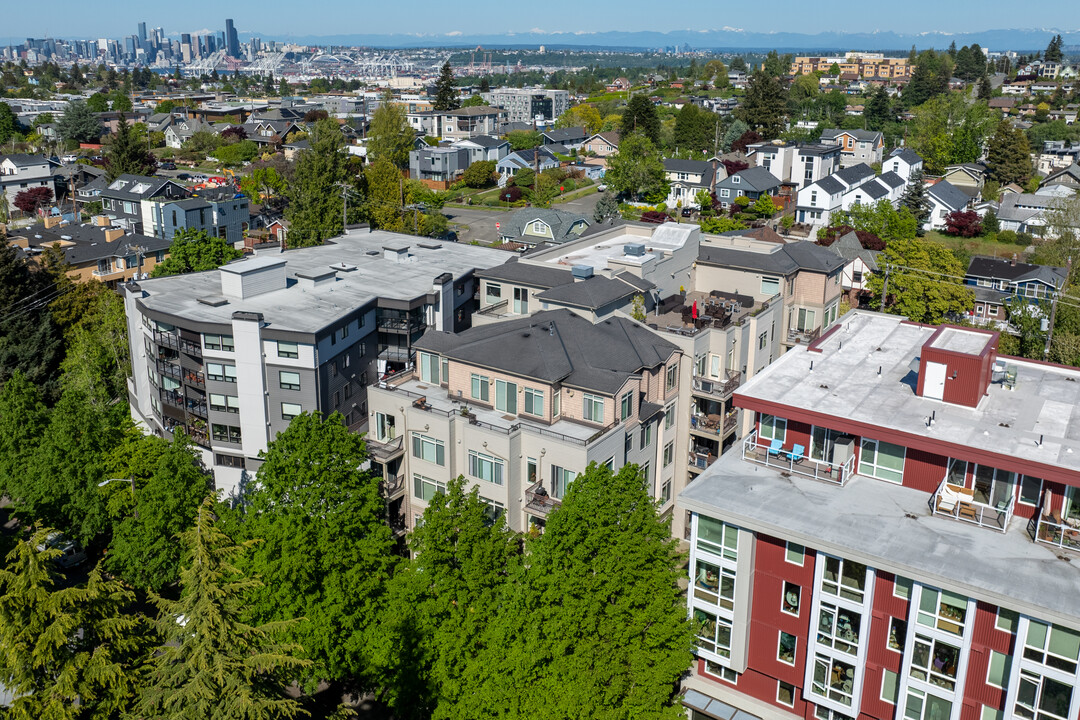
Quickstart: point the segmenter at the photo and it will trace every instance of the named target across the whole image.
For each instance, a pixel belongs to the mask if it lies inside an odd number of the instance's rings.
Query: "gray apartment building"
[[[231,189],[203,190],[197,197],[178,199],[162,197],[141,200],[142,227],[145,234],[171,240],[178,230],[191,229],[205,231],[212,237],[221,237],[231,244],[241,243],[250,221],[249,198]]]
[[[530,123],[536,120],[555,120],[570,107],[570,91],[539,88],[500,88],[483,94],[482,98],[493,106],[504,108],[507,112],[506,122]]]
[[[504,254],[496,250],[386,233],[361,231],[348,233],[323,246],[255,255],[210,271],[123,284],[132,357],[129,399],[133,419],[150,431],[166,437],[182,427],[201,450],[207,466],[213,467],[217,488],[235,496],[260,465],[259,454],[294,416],[306,411],[341,412],[354,432],[368,430],[368,385],[411,364],[415,343],[429,330],[462,331],[470,326],[474,297],[474,270],[502,262]]]

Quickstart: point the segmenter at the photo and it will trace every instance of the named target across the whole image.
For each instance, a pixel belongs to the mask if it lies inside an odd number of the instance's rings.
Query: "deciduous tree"
[[[618,192],[628,194],[639,200],[652,195],[666,194],[666,183],[662,159],[655,145],[644,135],[634,133],[621,139],[618,151],[608,157],[608,169],[605,175],[605,179],[608,185]]]
[[[943,322],[949,314],[961,314],[970,309],[974,300],[973,290],[962,283],[966,269],[952,252],[942,245],[931,241],[916,238],[890,241],[878,264],[889,269],[889,295],[883,305],[881,298],[884,280],[884,274],[872,274],[868,280],[869,287],[875,298],[875,306],[884,311],[905,316],[914,321],[935,324]]]
[[[507,133],[507,138],[511,144],[511,149],[514,151],[529,149],[539,146],[543,143],[543,139],[541,135],[538,131],[531,131],[520,130]]]
[[[224,238],[211,236],[204,230],[186,228],[176,231],[170,244],[169,255],[163,262],[156,264],[151,274],[153,278],[214,269],[242,256],[241,252],[228,244]]]
[[[53,190],[48,187],[37,187],[24,190],[16,194],[14,202],[15,207],[26,213],[33,213],[46,206],[53,200]]]
[[[385,159],[400,168],[406,168],[408,164],[408,157],[416,137],[415,131],[409,126],[404,106],[391,102],[387,99],[373,112],[367,142],[369,160],[373,162]]]
[[[336,121],[327,119],[319,121],[312,126],[309,137],[309,148],[301,151],[297,160],[295,176],[290,187],[290,201],[285,213],[291,224],[288,236],[289,245],[300,247],[320,245],[327,239],[343,233],[343,202],[342,189],[338,184],[345,180],[344,137]]]
[[[466,186],[472,188],[483,188],[493,183],[496,165],[495,161],[478,161],[471,164],[463,173],[462,179]]]

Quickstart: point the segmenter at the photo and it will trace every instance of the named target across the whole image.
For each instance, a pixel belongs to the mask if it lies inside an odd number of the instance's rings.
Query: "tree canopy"
[[[412,149],[417,133],[409,126],[404,106],[391,102],[385,101],[373,112],[367,142],[369,160],[373,162],[385,159],[400,168],[407,168],[409,153]]]
[[[295,174],[289,189],[290,201],[285,213],[291,224],[287,240],[291,246],[302,247],[322,244],[327,239],[343,233],[343,203],[342,188],[338,185],[346,179],[343,134],[337,122],[331,119],[322,119],[313,124],[309,136],[309,148],[301,151],[297,160]]]
[[[917,238],[894,240],[889,242],[878,264],[888,269],[888,296],[882,305],[881,300],[885,275],[877,272],[869,277],[868,283],[878,308],[891,313],[903,315],[914,321],[935,324],[945,321],[949,314],[963,314],[971,307],[974,300],[973,290],[962,283],[966,268],[949,249],[938,243]]]
[[[152,277],[160,277],[214,269],[242,256],[241,251],[235,249],[222,237],[212,237],[204,230],[196,230],[191,227],[176,231],[170,244],[168,257],[156,265],[151,273]]]
[[[787,92],[777,77],[759,69],[748,78],[745,97],[736,110],[737,117],[768,138],[778,137],[784,130],[787,111]]]
[[[100,122],[86,102],[80,101],[72,101],[68,105],[58,123],[58,131],[62,138],[69,141],[84,143],[96,142],[100,139],[102,132],[102,127]]]
[[[446,60],[441,68],[439,76],[436,81],[435,86],[436,93],[435,98],[432,104],[433,109],[439,111],[448,111],[457,109],[460,105],[455,88],[453,71],[449,61],[450,60]]]
[[[1013,127],[1009,121],[1003,119],[998,125],[988,144],[986,160],[988,176],[1000,185],[1015,183],[1022,186],[1032,177],[1033,168],[1030,153],[1031,149],[1027,139],[1022,131]]]
[[[621,122],[621,130],[623,134],[638,133],[649,139],[653,144],[660,144],[660,120],[655,106],[647,96],[639,94],[631,98],[623,114]]]
[[[131,174],[144,176],[151,175],[155,172],[157,165],[155,158],[149,151],[147,143],[137,137],[132,131],[126,119],[121,116],[116,133],[110,137],[107,149],[105,153],[106,173],[106,181],[111,182],[123,174]]]
[[[618,192],[630,195],[636,199],[641,199],[651,196],[666,195],[667,187],[661,154],[654,144],[642,134],[635,133],[621,138],[618,151],[607,158],[608,164],[605,180],[609,186]]]

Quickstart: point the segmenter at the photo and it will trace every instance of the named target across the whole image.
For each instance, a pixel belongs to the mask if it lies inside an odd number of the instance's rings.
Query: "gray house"
[[[171,240],[178,230],[190,229],[206,231],[211,237],[221,237],[231,244],[243,243],[243,235],[250,221],[249,199],[243,195],[233,192],[219,192],[207,191],[204,196],[181,199],[171,199],[167,197],[153,198],[142,201],[142,226],[145,234]]]
[[[116,224],[142,233],[142,209],[140,205],[141,201],[156,198],[183,199],[189,196],[187,189],[168,178],[142,176],[124,174],[100,191],[100,195],[93,199],[100,199],[105,214],[114,220]]]
[[[585,216],[560,210],[539,208],[522,208],[513,213],[500,229],[500,238],[506,241],[518,242],[525,245],[534,246],[540,243],[559,244],[575,239],[583,233],[590,223]]]
[[[716,183],[716,189],[717,197],[722,207],[727,208],[736,197],[745,196],[753,201],[762,195],[775,196],[781,187],[781,181],[764,168],[759,166],[743,170]]]
[[[540,171],[550,168],[559,167],[560,161],[549,150],[542,148],[534,148],[510,153],[497,163],[496,170],[499,175],[499,185],[504,186],[509,179],[523,169],[533,169],[537,166]]]
[[[451,147],[468,150],[469,154],[469,164],[480,161],[500,161],[510,153],[511,146],[508,140],[487,135],[480,135],[456,141]]]
[[[26,190],[41,187],[47,187],[55,192],[55,185],[53,177],[53,165],[46,156],[23,154],[12,154],[5,156],[0,156],[0,191],[7,195],[9,207],[14,208],[14,200],[17,194]]]
[[[423,149],[414,150],[409,153],[409,160],[410,178],[430,182],[454,182],[459,178],[470,163],[470,154],[467,149],[452,147],[431,147]]]

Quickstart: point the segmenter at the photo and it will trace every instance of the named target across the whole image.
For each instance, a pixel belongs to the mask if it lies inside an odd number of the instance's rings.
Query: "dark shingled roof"
[[[507,140],[487,135],[479,135],[466,138],[457,142],[461,143],[470,142],[485,148],[497,147],[508,142]]]
[[[909,148],[897,148],[888,156],[898,158],[906,162],[910,165],[917,164],[923,160],[917,153]]]
[[[415,344],[418,349],[433,351],[454,360],[548,383],[560,382],[568,386],[612,395],[622,387],[630,376],[665,363],[678,350],[677,346],[632,320],[616,317],[594,324],[569,310],[559,309],[539,312],[531,316],[472,328],[459,333],[429,332]]]
[[[1025,282],[1031,280],[1038,280],[1054,287],[1060,287],[1064,282],[1067,276],[1066,268],[1017,262],[1014,265],[1010,259],[985,256],[973,256],[969,263],[969,267],[966,274],[971,277],[982,278],[1003,279],[1012,282]]]
[[[825,192],[831,195],[837,194],[842,192],[845,190],[845,186],[837,180],[831,176],[827,176],[820,179],[815,183]]]
[[[548,289],[571,282],[573,279],[571,269],[565,268],[518,262],[517,258],[513,257],[503,264],[491,268],[475,271],[474,276],[491,280],[499,280]]]
[[[651,283],[626,273],[622,273],[614,278],[596,275],[587,279],[564,284],[539,293],[536,297],[542,301],[594,310],[641,293],[656,286]],[[631,277],[635,282],[629,282]]]
[[[135,246],[144,257],[148,254],[169,248],[171,240],[129,233],[109,243],[105,239],[105,228],[88,225],[69,225],[46,229],[41,225],[36,225],[29,228],[13,232],[11,238],[25,237],[32,248],[46,248],[56,243],[70,242],[75,244],[63,249],[65,260],[72,265],[81,265],[107,258],[132,256],[136,254]]]
[[[961,209],[967,205],[971,198],[965,193],[947,181],[942,180],[928,188],[927,193],[936,199],[948,208],[955,210]]]
[[[903,177],[895,172],[890,171],[882,174],[878,179],[893,188],[897,188],[905,185],[906,183]]]
[[[846,262],[834,253],[825,248],[810,242],[796,242],[777,246],[776,250],[769,253],[762,253],[731,248],[702,246],[699,251],[699,262],[741,269],[785,275],[801,270],[825,273],[831,273],[843,267]]]
[[[842,169],[830,176],[841,181],[850,187],[860,180],[867,177],[873,177],[876,173],[870,166],[864,163],[860,163],[850,167]]]

